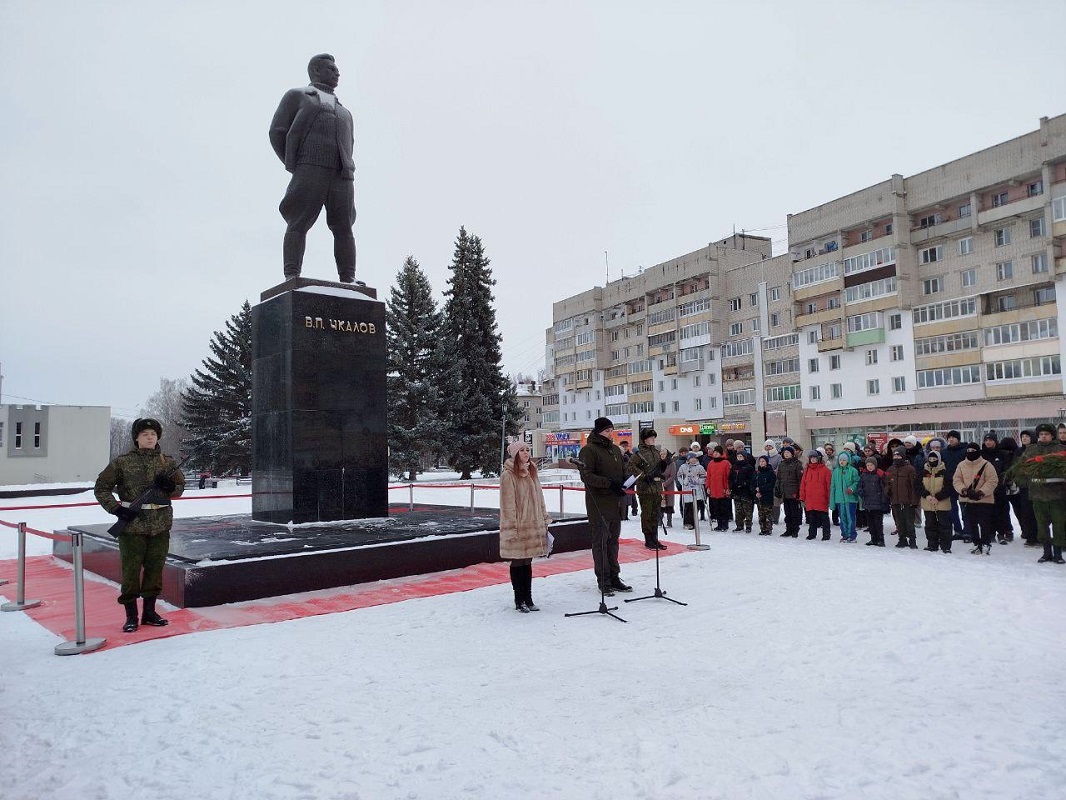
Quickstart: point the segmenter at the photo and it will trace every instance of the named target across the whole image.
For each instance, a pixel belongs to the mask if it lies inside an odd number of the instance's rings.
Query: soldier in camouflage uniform
[[[1030,500],[1036,520],[1038,538],[1043,547],[1043,554],[1037,562],[1066,563],[1063,557],[1063,549],[1066,545],[1066,485],[1061,479],[1049,478],[1045,479],[1030,479],[1028,486]],[[1037,441],[1025,449],[1023,460],[1063,452],[1066,448],[1056,440],[1056,428],[1047,422],[1036,426]]]
[[[153,419],[137,419],[131,428],[135,447],[112,461],[98,476],[94,489],[97,500],[106,511],[129,523],[118,536],[122,570],[121,592],[117,600],[127,610],[123,632],[133,632],[138,628],[137,597],[143,597],[143,612],[140,623],[153,626],[164,626],[169,623],[155,612],[155,601],[162,588],[162,574],[168,549],[173,515],[170,500],[184,492],[184,476],[176,469],[177,461],[161,452],[158,443],[163,433],[160,423]],[[137,511],[131,511],[128,505],[149,488],[155,488],[155,495]]]
[[[635,486],[640,502],[641,524],[646,548],[654,550],[667,549],[658,539],[658,533],[661,516],[663,473],[667,465],[667,454],[665,450],[661,451],[656,445],[657,432],[650,428],[639,431],[640,445],[628,462],[627,471],[630,476],[639,476]]]

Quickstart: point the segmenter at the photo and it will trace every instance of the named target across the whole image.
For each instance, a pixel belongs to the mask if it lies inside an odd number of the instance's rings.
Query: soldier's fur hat
[[[146,430],[154,430],[158,438],[162,438],[162,429],[161,425],[157,420],[150,418],[139,418],[133,423],[131,431],[132,438],[135,443],[140,433]]]

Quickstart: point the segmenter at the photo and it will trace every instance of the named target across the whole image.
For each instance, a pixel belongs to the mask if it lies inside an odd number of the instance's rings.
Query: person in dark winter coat
[[[824,454],[816,450],[809,453],[808,464],[801,478],[799,497],[804,506],[809,528],[807,539],[812,540],[816,538],[818,529],[822,528],[822,541],[828,541],[831,537],[831,530],[829,514],[829,503],[831,483],[831,472],[824,462]]]
[[[1003,479],[1003,475],[1010,465],[1013,459],[1013,451],[1010,461],[1006,460],[1000,446],[996,432],[993,430],[986,433],[983,441],[981,453],[983,458],[995,467],[999,482],[996,488],[993,506],[992,519],[992,525],[996,540],[1002,544],[1006,544],[1013,539],[1013,526],[1010,519],[1009,502],[1007,498],[1007,483]]]
[[[675,505],[676,479],[679,463],[676,458],[670,457],[663,471],[662,480],[662,513],[666,521],[666,527],[672,527],[672,519],[675,509]]]
[[[1031,480],[1029,482],[1029,492],[1036,521],[1037,533],[1044,550],[1039,562],[1064,563],[1063,550],[1066,545],[1066,484],[1053,479]],[[1056,440],[1056,429],[1049,423],[1042,423],[1036,427],[1037,441],[1025,450],[1025,458],[1045,457],[1065,451],[1066,447]]]
[[[729,477],[730,488],[735,508],[734,517],[736,524],[734,532],[742,531],[751,532],[752,528],[754,500],[754,492],[752,484],[755,476],[755,467],[750,457],[742,450],[736,450]]]
[[[1026,547],[1039,547],[1036,522],[1028,487],[1023,485],[1019,482],[1012,482],[1008,488],[1008,499],[1021,528],[1021,536]],[[1033,443],[1033,433],[1028,430],[1022,430],[1019,435],[1020,443],[1011,462],[1025,458],[1026,449]]]
[[[951,552],[952,532],[950,514],[950,496],[951,492],[946,480],[946,469],[943,464],[938,449],[931,449],[927,454],[921,475],[920,502],[925,513],[925,532],[927,540],[926,550],[932,552],[940,550],[946,553]]]
[[[782,460],[777,470],[774,491],[776,496],[781,499],[784,510],[785,530],[781,537],[797,538],[801,522],[801,514],[799,494],[803,471],[803,465],[796,457],[792,446],[784,445],[781,450]]]
[[[592,551],[595,572],[600,590],[607,595],[613,595],[615,591],[632,591],[631,587],[621,582],[618,558],[618,544],[621,526],[622,507],[620,501],[627,494],[622,484],[625,478],[621,450],[611,439],[613,424],[610,419],[603,417],[596,419],[586,444],[579,453],[581,479],[585,486],[585,501],[592,537]]]
[[[774,521],[775,497],[774,491],[776,483],[776,476],[769,457],[764,455],[758,458],[751,484],[759,515],[760,535],[771,535]]]
[[[892,465],[886,472],[886,490],[899,538],[896,547],[917,549],[914,522],[914,509],[918,503],[917,480],[913,466],[906,457],[906,449],[901,446],[894,451]]]
[[[975,443],[967,443],[966,448],[966,458],[956,470],[953,480],[956,491],[959,496],[964,516],[969,522],[971,532],[976,546],[971,550],[971,554],[990,554],[993,535],[992,525],[995,489],[1000,481],[994,466],[981,457],[981,447]]]
[[[887,443],[885,448],[882,452],[879,466],[885,473],[892,466],[895,450],[900,447],[904,447],[902,439],[896,438],[892,438]]]
[[[158,443],[163,434],[161,423],[154,419],[145,418],[134,421],[132,428],[133,449],[110,462],[98,476],[94,488],[95,497],[104,510],[129,523],[118,536],[122,580],[118,602],[124,606],[126,614],[123,632],[135,632],[138,627],[137,599],[142,597],[143,607],[140,624],[160,627],[169,624],[155,610],[156,599],[162,590],[163,571],[168,550],[173,516],[171,500],[183,494],[185,481],[174,458],[163,454]],[[155,493],[136,512],[129,509],[130,504],[149,489]]]
[[[954,539],[963,539],[968,542],[971,540],[969,534],[965,529],[961,516],[958,496],[954,488],[953,481],[955,471],[960,463],[965,459],[965,446],[961,440],[961,433],[957,430],[952,430],[947,433],[946,440],[947,444],[943,451],[942,456],[946,472],[945,478],[951,485],[951,516]]]
[[[860,503],[867,512],[867,521],[869,526],[870,540],[866,544],[870,546],[885,547],[883,527],[884,512],[888,507],[884,474],[878,467],[878,459],[872,456],[865,459],[864,470],[860,473],[859,492]]]

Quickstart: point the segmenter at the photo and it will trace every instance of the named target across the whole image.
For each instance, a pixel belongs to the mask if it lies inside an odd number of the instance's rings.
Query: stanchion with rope
[[[409,511],[413,511],[414,505],[414,484],[412,483],[408,485],[409,493]]]
[[[7,527],[17,527],[18,533],[17,596],[16,602],[7,602],[0,607],[0,611],[6,612],[23,610],[40,606],[43,601],[39,600],[27,601],[25,597],[26,547],[26,541],[27,523],[20,522],[15,525],[4,523]]]
[[[474,511],[475,507],[475,501],[474,497],[475,487],[473,480],[471,480],[470,487],[470,509],[471,515]]]
[[[98,638],[86,639],[84,615],[84,589],[82,552],[83,548],[82,533],[75,531],[71,531],[71,542],[73,554],[73,565],[75,589],[75,641],[67,641],[57,645],[54,650],[55,654],[59,656],[73,655],[93,651],[101,648],[106,642],[106,638]]]

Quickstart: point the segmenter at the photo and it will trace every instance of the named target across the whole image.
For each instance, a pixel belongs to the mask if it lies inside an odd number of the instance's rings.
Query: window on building
[[[661,401],[660,406],[660,413],[665,415],[666,411],[666,403]]]
[[[928,228],[940,224],[941,220],[940,214],[932,214],[920,218],[918,222],[918,228]]]
[[[902,315],[897,313],[889,315],[889,326],[890,330],[898,330],[902,328]]]
[[[977,275],[975,267],[965,270],[960,273],[961,277],[961,283],[964,288],[976,285],[977,281]]]
[[[34,445],[33,445],[35,449],[40,449],[41,443],[41,422],[35,422],[34,425]]]
[[[708,385],[716,385],[716,373],[707,373],[707,379]]]
[[[757,318],[751,320],[751,330],[754,334],[760,332],[761,324],[761,320]]]
[[[971,216],[972,210],[970,203],[966,203],[959,206],[957,210],[958,216],[959,218],[963,218]]]
[[[867,391],[868,395],[878,395],[880,391],[879,388],[879,379],[870,379],[866,381],[867,387]]]
[[[694,398],[694,411],[702,411],[702,398]]]
[[[817,312],[818,308],[817,303],[812,301],[807,301],[804,307],[806,314],[813,314]]]
[[[751,293],[749,296],[749,300],[750,306],[758,306],[758,293]]]
[[[815,401],[820,400],[820,386],[810,386],[810,400]]]
[[[1011,228],[1006,228],[996,229],[994,232],[994,242],[997,247],[1009,245],[1011,242]]]
[[[1009,196],[1007,191],[1002,191],[992,195],[991,202],[992,207],[999,207],[1005,205],[1009,202]]]
[[[895,376],[893,379],[893,387],[892,391],[895,393],[901,393],[906,391],[906,383],[905,376]]]
[[[831,399],[841,399],[842,395],[842,384],[838,383],[834,383],[830,385],[831,393]]]
[[[890,360],[895,362],[904,360],[904,345],[893,345],[890,349]]]
[[[22,438],[23,440],[22,422],[15,422],[15,429],[14,446],[16,450],[22,449]]]
[[[672,411],[675,412],[679,412],[680,408],[680,405],[679,401],[673,401],[672,404]]]
[[[986,364],[986,380],[991,382],[1056,376],[1061,374],[1061,365],[1060,356],[1056,355],[995,362]]]
[[[1013,262],[1010,261],[996,263],[996,271],[997,281],[1004,281],[1013,278]]]
[[[841,366],[841,356],[838,354],[834,354],[829,356],[829,364],[830,370],[839,370]]]
[[[701,376],[698,374],[693,376],[692,381],[692,387],[700,387],[701,383]]]
[[[943,291],[943,279],[941,275],[936,277],[922,280],[922,294],[927,295],[934,294]]]
[[[1053,221],[1057,222],[1062,221],[1066,221],[1066,195],[1056,198],[1052,202],[1052,207]]]
[[[867,366],[874,365],[878,363],[878,354],[876,349],[867,349],[865,353],[865,362]]]
[[[678,382],[676,378],[675,379],[671,379],[671,390],[677,390],[678,386]]]
[[[841,299],[839,295],[832,295],[827,300],[827,309],[831,310],[834,309],[840,308],[841,304]]]
[[[1014,295],[1002,295],[996,298],[997,302],[997,311],[1000,312],[1010,311],[1016,308],[1016,300]]]
[[[1055,286],[1039,287],[1034,290],[1034,304],[1038,306],[1056,302]]]
[[[819,360],[816,358],[810,358],[808,361],[808,373],[817,373],[819,370]]]
[[[743,331],[743,324],[744,323],[740,322],[730,324],[729,331],[730,336],[738,336],[742,335]]]
[[[779,327],[781,323],[780,320],[780,314],[776,312],[769,314],[769,322],[771,327]]]
[[[1027,193],[1029,197],[1032,197],[1042,195],[1044,191],[1042,179],[1034,182],[1029,183],[1027,187]]]
[[[942,248],[940,245],[920,250],[920,263],[924,264],[933,263],[942,260]]]
[[[972,254],[974,247],[974,236],[968,236],[958,240],[958,254],[963,255]]]
[[[868,229],[860,232],[860,242],[864,243],[872,240],[873,236],[873,231]]]
[[[780,287],[774,287],[769,290],[769,299],[771,302],[780,300]]]
[[[1029,220],[1029,232],[1030,238],[1035,238],[1045,236],[1044,221],[1043,217],[1036,219]]]
[[[1032,272],[1035,274],[1047,273],[1049,270],[1048,261],[1046,253],[1033,254],[1031,261]]]
[[[960,367],[918,371],[917,376],[917,388],[921,389],[978,383],[981,381],[981,368],[978,364]]]
[[[730,311],[735,312],[740,310],[741,306],[741,297],[736,297],[729,300],[729,305]]]
[[[893,224],[888,222],[885,226],[885,235],[891,235],[893,231]]]
[[[817,330],[808,331],[807,338],[809,344],[816,345],[818,341],[818,334]]]

